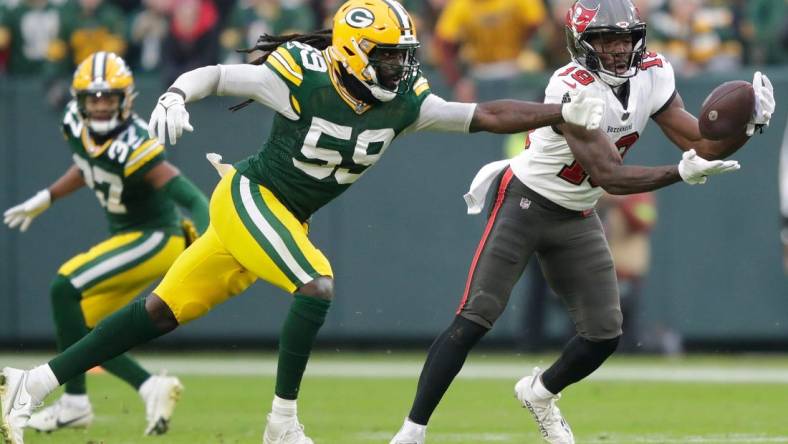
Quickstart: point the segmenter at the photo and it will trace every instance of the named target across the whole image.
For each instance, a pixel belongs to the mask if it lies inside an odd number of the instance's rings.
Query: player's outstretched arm
[[[595,184],[600,186],[610,194],[631,194],[655,190],[683,180],[690,184],[706,183],[706,176],[737,170],[740,165],[735,161],[708,161],[697,156],[694,151],[686,152],[678,165],[650,167],[624,165],[617,149],[606,135],[599,130],[590,131],[580,127],[563,124],[559,126],[575,158],[592,178]]]
[[[176,144],[184,131],[194,131],[184,104],[200,100],[211,95],[233,96],[254,100],[269,107],[293,121],[299,117],[292,108],[289,100],[290,94],[287,85],[271,69],[264,65],[239,64],[206,66],[182,74],[159,99],[151,115],[148,127],[150,137],[158,139],[161,144],[165,144],[165,138],[169,139],[170,144]]]
[[[471,132],[484,131],[508,134],[523,132],[541,127],[568,123],[592,130],[599,127],[604,111],[605,104],[602,99],[591,97],[585,90],[570,96],[569,103],[559,104],[547,104],[514,100],[498,100],[479,103],[473,115],[469,128]]]
[[[38,192],[35,195],[24,202],[9,209],[4,212],[4,223],[13,229],[19,226],[21,231],[25,232],[32,222],[33,219],[49,208],[52,202],[68,195],[85,185],[84,179],[79,169],[76,165],[72,165],[68,170],[49,187]]]
[[[178,206],[187,210],[194,222],[197,230],[200,234],[204,233],[207,228],[209,221],[209,203],[207,197],[188,178],[181,174],[177,168],[165,160],[151,169],[145,176],[144,180],[156,189],[160,189],[172,199]]]
[[[663,132],[676,146],[685,151],[693,148],[702,157],[709,160],[727,157],[747,142],[750,138],[745,132],[733,137],[717,141],[705,139],[701,136],[697,118],[691,114],[685,109],[682,97],[677,93],[674,99],[663,112],[654,117],[655,122],[659,125]]]

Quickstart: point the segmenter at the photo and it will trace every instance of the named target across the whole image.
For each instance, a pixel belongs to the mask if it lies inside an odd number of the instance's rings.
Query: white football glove
[[[599,128],[601,120],[605,111],[605,103],[602,99],[594,97],[586,90],[582,90],[577,92],[570,92],[570,101],[563,104],[561,110],[564,121],[568,123],[584,127],[589,130],[594,130]]]
[[[756,129],[760,129],[764,126],[768,127],[770,122],[771,117],[775,110],[775,101],[773,87],[767,76],[759,71],[755,72],[752,84],[754,89],[755,103],[754,113],[750,121],[747,125],[746,132],[747,136],[752,136]]]
[[[184,99],[180,94],[173,92],[166,92],[160,96],[151,116],[148,126],[149,136],[158,139],[159,143],[165,144],[165,124],[170,144],[175,145],[182,134],[184,130],[192,132],[193,128],[189,122],[189,113],[186,111]]]
[[[51,206],[51,196],[48,189],[44,189],[35,194],[33,197],[20,204],[9,209],[4,212],[4,223],[13,229],[20,225],[20,232],[25,232],[32,222],[34,218]]]
[[[737,160],[719,160],[709,161],[697,155],[695,149],[691,149],[683,153],[682,159],[678,165],[678,171],[683,181],[691,185],[700,184],[705,184],[707,180],[707,176],[735,171],[741,168]]]

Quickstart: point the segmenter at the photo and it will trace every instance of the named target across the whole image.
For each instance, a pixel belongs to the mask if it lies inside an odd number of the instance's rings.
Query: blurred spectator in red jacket
[[[199,67],[219,63],[219,15],[215,4],[210,0],[175,0],[169,33],[164,43],[164,50],[162,54],[162,81],[169,86],[182,73]]]

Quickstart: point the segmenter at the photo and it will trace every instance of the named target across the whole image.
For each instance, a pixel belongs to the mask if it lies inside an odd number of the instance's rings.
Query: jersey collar
[[[93,139],[89,134],[88,130],[87,125],[83,125],[81,136],[81,140],[85,151],[92,159],[98,157],[105,152],[112,142],[114,138],[109,138],[102,144],[96,144]]]

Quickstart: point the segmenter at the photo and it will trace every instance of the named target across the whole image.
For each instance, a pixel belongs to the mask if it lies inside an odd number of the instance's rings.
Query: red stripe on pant
[[[459,314],[467,301],[469,294],[471,284],[477,264],[496,219],[499,210],[502,205],[505,196],[506,190],[513,176],[512,169],[508,167],[501,180],[494,205],[483,235],[476,250],[469,272],[463,297],[455,314]]]

